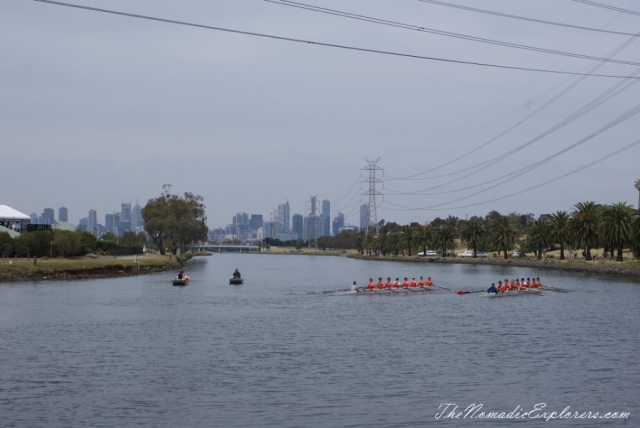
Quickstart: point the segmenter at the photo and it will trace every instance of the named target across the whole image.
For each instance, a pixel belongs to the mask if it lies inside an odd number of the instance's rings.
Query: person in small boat
[[[177,278],[179,280],[185,279],[184,278],[184,271],[182,270],[178,273]]]
[[[234,273],[232,274],[232,278],[235,279],[241,279],[241,275],[238,269],[235,269]]]
[[[492,283],[491,287],[488,290],[487,288],[487,293],[492,294],[498,294],[498,288],[496,288],[495,283]],[[500,280],[499,283],[499,287],[502,287],[502,284]]]

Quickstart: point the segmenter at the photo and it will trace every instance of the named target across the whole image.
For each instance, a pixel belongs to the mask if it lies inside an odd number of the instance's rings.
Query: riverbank
[[[52,259],[44,258],[38,259],[35,266],[32,258],[7,259],[0,261],[0,282],[9,282],[53,280],[85,280],[89,279],[134,276],[167,271],[177,270],[183,266],[185,261],[192,257],[189,253],[180,258],[172,255],[162,256],[158,254],[146,254],[138,256],[127,256],[115,258],[110,256],[95,258],[83,257]]]
[[[346,257],[364,260],[389,261],[396,261],[427,264],[475,264],[520,267],[546,269],[614,276],[634,278],[640,278],[640,261],[618,262],[602,259],[595,261],[571,260],[548,259],[544,260],[538,260],[529,258],[525,259],[482,258],[462,258],[458,257],[436,258],[397,256],[364,256],[356,254],[351,254]]]

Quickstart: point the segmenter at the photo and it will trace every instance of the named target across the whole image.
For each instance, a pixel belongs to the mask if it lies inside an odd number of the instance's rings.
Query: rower
[[[234,273],[232,274],[232,278],[235,279],[241,279],[241,275],[238,269],[235,269]]]
[[[531,278],[527,278],[525,286],[527,287],[525,288],[532,288]]]
[[[536,279],[536,288],[542,288],[542,284],[540,279],[538,276]]]
[[[419,288],[423,288],[424,284],[423,276],[420,276],[419,283],[418,281],[418,286]]]
[[[382,277],[380,277],[376,285],[376,289],[378,290],[382,290],[384,286],[382,279]]]
[[[417,284],[416,285],[415,277],[412,277],[412,279],[409,284],[409,287],[414,288],[415,288]]]
[[[390,277],[388,277],[386,283],[385,281],[384,287],[386,290],[390,290],[391,288],[391,281]]]
[[[178,273],[177,278],[178,280],[182,280],[184,277],[184,271],[182,270]]]
[[[393,284],[393,288],[396,289],[398,289],[400,285],[399,281],[399,277],[398,279],[397,277]]]
[[[365,291],[372,291],[374,287],[373,279],[371,278],[370,277],[369,282],[365,288]]]
[[[426,280],[425,285],[429,287],[433,286],[433,283],[430,277],[428,277],[427,282]]]
[[[499,293],[503,293],[505,289],[502,283],[502,281],[500,281],[498,282],[497,291]]]
[[[405,277],[403,282],[402,283],[402,287],[403,289],[407,289],[409,284],[407,277]]]
[[[487,293],[492,294],[498,294],[498,288],[496,288],[495,283],[492,283],[491,287],[488,290],[487,288]],[[497,286],[502,287],[502,283],[500,280]]]

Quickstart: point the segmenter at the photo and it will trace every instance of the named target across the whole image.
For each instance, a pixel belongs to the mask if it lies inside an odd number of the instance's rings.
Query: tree
[[[542,259],[542,253],[549,243],[551,234],[551,224],[545,218],[540,218],[530,223],[525,230],[528,236],[529,241],[532,247],[535,248],[535,252],[538,260]]]
[[[454,234],[453,229],[449,226],[444,225],[435,230],[435,239],[434,243],[438,248],[442,250],[442,256],[446,258],[447,250],[452,250],[456,247]]]
[[[518,236],[519,231],[511,216],[501,216],[493,221],[490,228],[490,238],[491,242],[504,252],[504,259],[508,259],[508,250],[515,242]]]
[[[640,179],[639,179],[635,181],[634,186],[639,193],[638,204],[637,209],[640,210]]]
[[[569,223],[569,228],[573,238],[577,244],[584,248],[584,255],[586,260],[592,260],[591,249],[597,245],[599,237],[598,232],[601,208],[594,202],[590,201],[576,204]]]
[[[416,245],[422,248],[424,254],[426,254],[427,248],[433,247],[434,235],[433,229],[431,225],[422,225],[419,230],[418,228],[416,240]]]
[[[560,260],[565,260],[565,246],[570,237],[570,233],[568,225],[570,219],[569,214],[565,211],[557,211],[556,213],[551,215],[551,224],[550,239],[551,243],[560,245]]]
[[[400,233],[400,241],[403,248],[407,250],[407,254],[410,258],[412,255],[412,249],[414,245],[416,238],[416,232],[413,226],[408,225],[403,227]]]
[[[466,243],[468,247],[473,249],[473,258],[477,258],[477,252],[478,246],[482,244],[484,240],[485,236],[485,232],[483,223],[481,219],[475,216],[470,219],[462,222],[461,229],[461,235],[460,235],[462,242]]]
[[[0,232],[0,253],[2,253],[2,257],[9,257],[13,256],[14,250],[14,246],[13,239],[9,233],[5,232]]]
[[[617,251],[616,261],[623,262],[623,248],[629,244],[633,234],[632,227],[634,210],[625,203],[621,202],[603,208],[601,216],[601,221],[599,225],[599,230],[601,238],[611,248],[615,248]]]
[[[165,185],[163,194],[159,197],[148,201],[142,211],[142,216],[145,221],[145,229],[154,243],[160,250],[161,254],[165,254],[165,244],[171,243],[174,252],[179,248],[183,253],[186,249],[187,244],[206,239],[208,229],[206,225],[205,207],[201,196],[185,193],[183,198],[169,193],[171,185]]]

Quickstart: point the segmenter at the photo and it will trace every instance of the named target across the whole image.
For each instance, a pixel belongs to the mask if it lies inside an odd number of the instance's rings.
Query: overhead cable
[[[586,74],[578,72],[539,69],[537,68],[523,67],[468,61],[402,53],[397,52],[335,44],[267,34],[192,23],[123,12],[49,0],[33,0],[33,1],[52,5],[61,6],[115,15],[148,20],[165,23],[194,27],[198,28],[244,35],[298,43],[311,44],[326,47],[400,57],[431,61],[464,65],[469,65],[490,68],[521,71],[540,72],[555,74],[585,76]],[[597,77],[623,79],[627,76],[600,74],[591,74],[590,77]]]
[[[579,3],[587,4],[588,5],[611,10],[624,13],[640,16],[640,11],[636,11],[622,8],[596,2],[587,0],[572,0]]]

